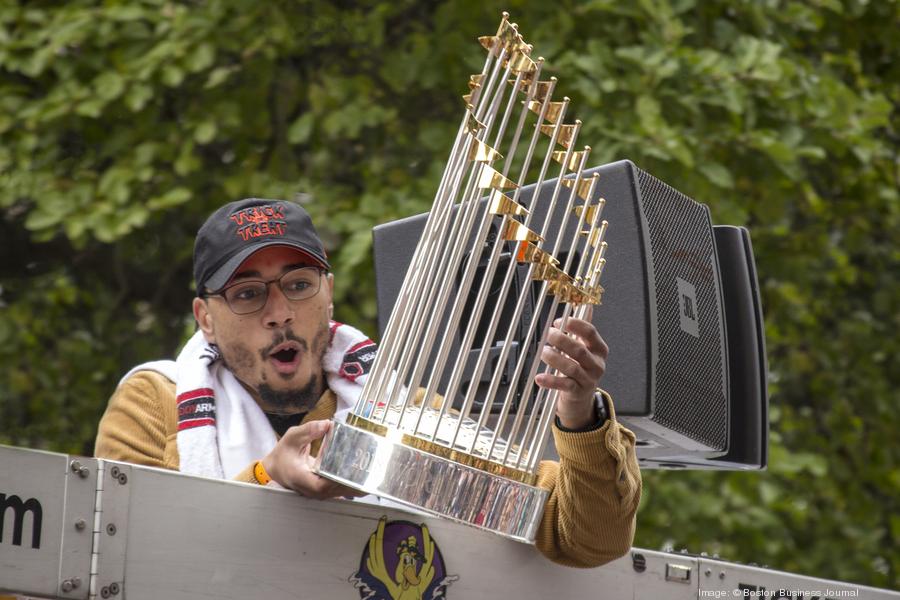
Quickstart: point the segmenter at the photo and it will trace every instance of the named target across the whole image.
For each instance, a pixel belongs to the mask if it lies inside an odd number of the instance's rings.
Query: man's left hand
[[[541,358],[548,366],[557,370],[558,374],[539,373],[534,380],[539,386],[560,391],[556,411],[562,425],[568,429],[579,430],[590,426],[597,421],[594,396],[598,382],[604,373],[609,349],[592,322],[571,317],[566,320],[565,327],[561,331],[562,319],[557,319],[551,328]]]

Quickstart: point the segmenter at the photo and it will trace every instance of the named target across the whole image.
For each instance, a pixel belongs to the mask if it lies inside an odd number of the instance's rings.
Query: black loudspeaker
[[[752,249],[746,228],[711,225],[709,209],[627,161],[621,161],[587,170],[583,176],[600,175],[595,196],[607,199],[602,218],[609,220],[607,262],[602,281],[605,288],[601,306],[595,307],[593,321],[611,349],[606,374],[600,384],[612,395],[619,419],[636,433],[640,465],[647,468],[760,469],[767,464],[768,409],[763,321]],[[421,215],[378,226],[373,231],[380,330],[384,329],[427,215]],[[538,203],[532,202],[536,187],[522,188],[519,202],[542,217],[556,182],[552,179],[540,186]],[[520,355],[534,356],[536,345],[516,347],[506,365],[493,365],[493,369],[511,369]],[[543,247],[551,247],[562,224],[564,203],[559,203],[547,240]],[[484,327],[483,323],[469,323],[464,317],[462,327]],[[576,224],[569,218],[568,240]],[[515,286],[530,285],[517,276]],[[550,315],[541,314],[537,316],[544,322]]]

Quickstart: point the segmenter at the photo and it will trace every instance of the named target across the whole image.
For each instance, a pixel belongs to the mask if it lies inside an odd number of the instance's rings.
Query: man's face
[[[257,393],[264,409],[271,411],[295,411],[313,405],[323,390],[322,358],[330,340],[329,322],[332,310],[333,278],[322,274],[318,293],[309,299],[290,301],[276,282],[269,285],[267,303],[259,311],[245,315],[235,315],[221,296],[194,299],[194,315],[208,342],[217,345],[227,366],[240,381]],[[283,246],[269,246],[251,255],[237,270],[227,285],[250,280],[271,281],[296,268],[316,265],[309,257],[294,248]]]

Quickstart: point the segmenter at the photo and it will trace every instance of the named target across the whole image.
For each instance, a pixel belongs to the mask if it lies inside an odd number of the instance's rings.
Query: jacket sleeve
[[[152,371],[139,371],[120,384],[111,398],[99,425],[94,451],[95,457],[137,464],[178,470],[178,452],[173,450],[174,443],[167,443],[176,433],[177,410],[175,403],[175,384],[160,374]]]
[[[153,371],[139,371],[122,383],[114,393],[100,422],[94,453],[96,457],[135,464],[179,470],[180,462],[177,447],[177,409],[175,384],[160,374]],[[253,472],[253,462],[232,479],[236,481],[258,484]]]
[[[635,435],[617,422],[613,411],[607,422],[597,430],[585,432],[564,432],[554,426],[553,434],[561,462],[544,461],[540,464],[538,485],[550,491],[536,539],[537,548],[552,561],[572,567],[595,567],[619,558],[629,552],[635,532],[636,516],[642,488],[641,476],[635,453]]]

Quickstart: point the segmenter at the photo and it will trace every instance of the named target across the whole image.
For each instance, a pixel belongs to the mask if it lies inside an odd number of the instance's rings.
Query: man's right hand
[[[319,499],[342,497],[358,497],[366,494],[322,477],[315,473],[313,469],[314,460],[310,453],[310,444],[315,440],[323,438],[331,428],[331,420],[317,420],[289,428],[266,457],[261,461],[267,473],[275,482],[304,496]]]

